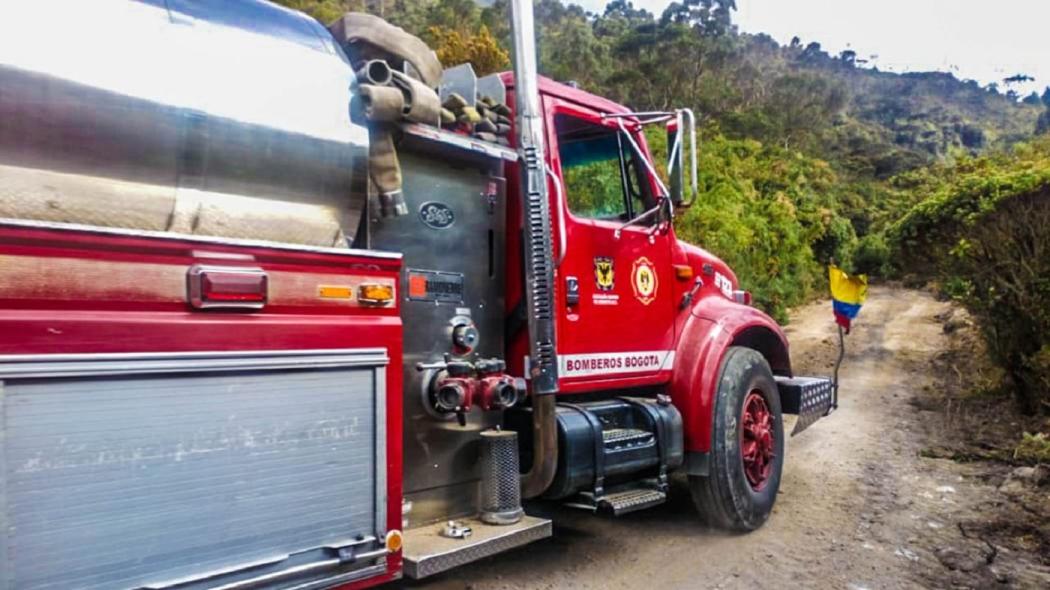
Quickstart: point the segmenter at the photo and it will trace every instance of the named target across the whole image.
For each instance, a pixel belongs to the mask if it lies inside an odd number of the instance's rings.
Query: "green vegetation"
[[[1013,459],[1034,464],[1050,464],[1050,437],[1042,433],[1033,434],[1025,432],[1020,443],[1016,446]]]
[[[1005,369],[1021,407],[1030,412],[1050,408],[1050,134],[985,157],[963,159],[952,167],[930,168],[912,174],[912,183],[931,196],[912,208],[886,231],[892,246],[892,258],[900,270],[939,279],[945,290],[966,305],[978,321],[992,357]]]
[[[640,110],[690,107],[697,113],[702,131],[701,200],[676,220],[679,235],[724,257],[763,308],[783,320],[786,308],[824,291],[824,265],[832,260],[851,270],[889,277],[904,273],[935,281],[969,307],[988,340],[990,351],[1009,377],[1024,409],[1046,408],[1050,386],[1050,243],[1050,138],[1037,138],[1050,132],[1050,90],[1024,98],[945,73],[896,74],[878,71],[853,50],[830,56],[817,42],[795,39],[784,47],[765,35],[740,34],[732,24],[735,0],[679,0],[657,16],[621,0],[611,1],[602,14],[592,14],[561,0],[536,0],[541,72]],[[327,22],[345,10],[369,10],[423,37],[446,61],[471,60],[482,74],[505,66],[509,41],[506,0],[495,0],[482,9],[471,0],[283,0]],[[666,153],[665,138],[655,132],[648,138],[658,160]],[[1003,81],[1004,88],[1029,78],[1020,74]]]

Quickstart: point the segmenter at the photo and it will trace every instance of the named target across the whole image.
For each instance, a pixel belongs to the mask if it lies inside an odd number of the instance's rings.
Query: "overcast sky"
[[[741,30],[751,33],[765,32],[785,45],[797,34],[805,44],[817,40],[828,53],[837,54],[847,48],[855,50],[860,59],[878,56],[874,61],[880,69],[895,71],[949,71],[963,79],[971,78],[986,84],[1012,75],[1020,72],[1035,77],[1037,82],[1014,88],[1023,95],[1050,85],[1050,0],[849,0],[738,0],[734,20]],[[669,0],[633,0],[635,6],[646,8],[659,16]],[[563,0],[596,11],[603,9],[607,0]]]

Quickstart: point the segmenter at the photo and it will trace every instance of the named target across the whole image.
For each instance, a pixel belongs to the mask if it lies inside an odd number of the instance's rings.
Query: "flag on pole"
[[[836,322],[848,332],[852,321],[858,314],[867,294],[867,277],[864,275],[850,276],[834,265],[829,265],[829,280],[832,297],[834,314]]]

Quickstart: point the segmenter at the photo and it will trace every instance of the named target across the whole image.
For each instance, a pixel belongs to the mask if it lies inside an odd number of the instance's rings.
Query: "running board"
[[[589,492],[580,493],[575,501],[566,502],[566,506],[588,510],[593,512],[606,511],[616,516],[649,508],[667,502],[667,493],[651,487],[631,487],[612,491],[596,498]]]
[[[452,538],[443,534],[448,525],[438,523],[404,531],[404,542],[403,555],[405,576],[414,579],[425,578],[486,557],[551,536],[552,524],[550,520],[527,515],[520,521],[512,525],[489,525],[475,518],[455,519],[455,527],[461,538]]]

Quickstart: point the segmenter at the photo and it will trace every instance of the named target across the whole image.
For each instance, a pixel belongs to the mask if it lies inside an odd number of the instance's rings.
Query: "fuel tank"
[[[367,129],[349,116],[357,85],[349,61],[320,24],[305,15],[258,0],[100,0],[0,3],[0,217],[51,223],[67,223],[345,248],[356,232],[366,198]]]

